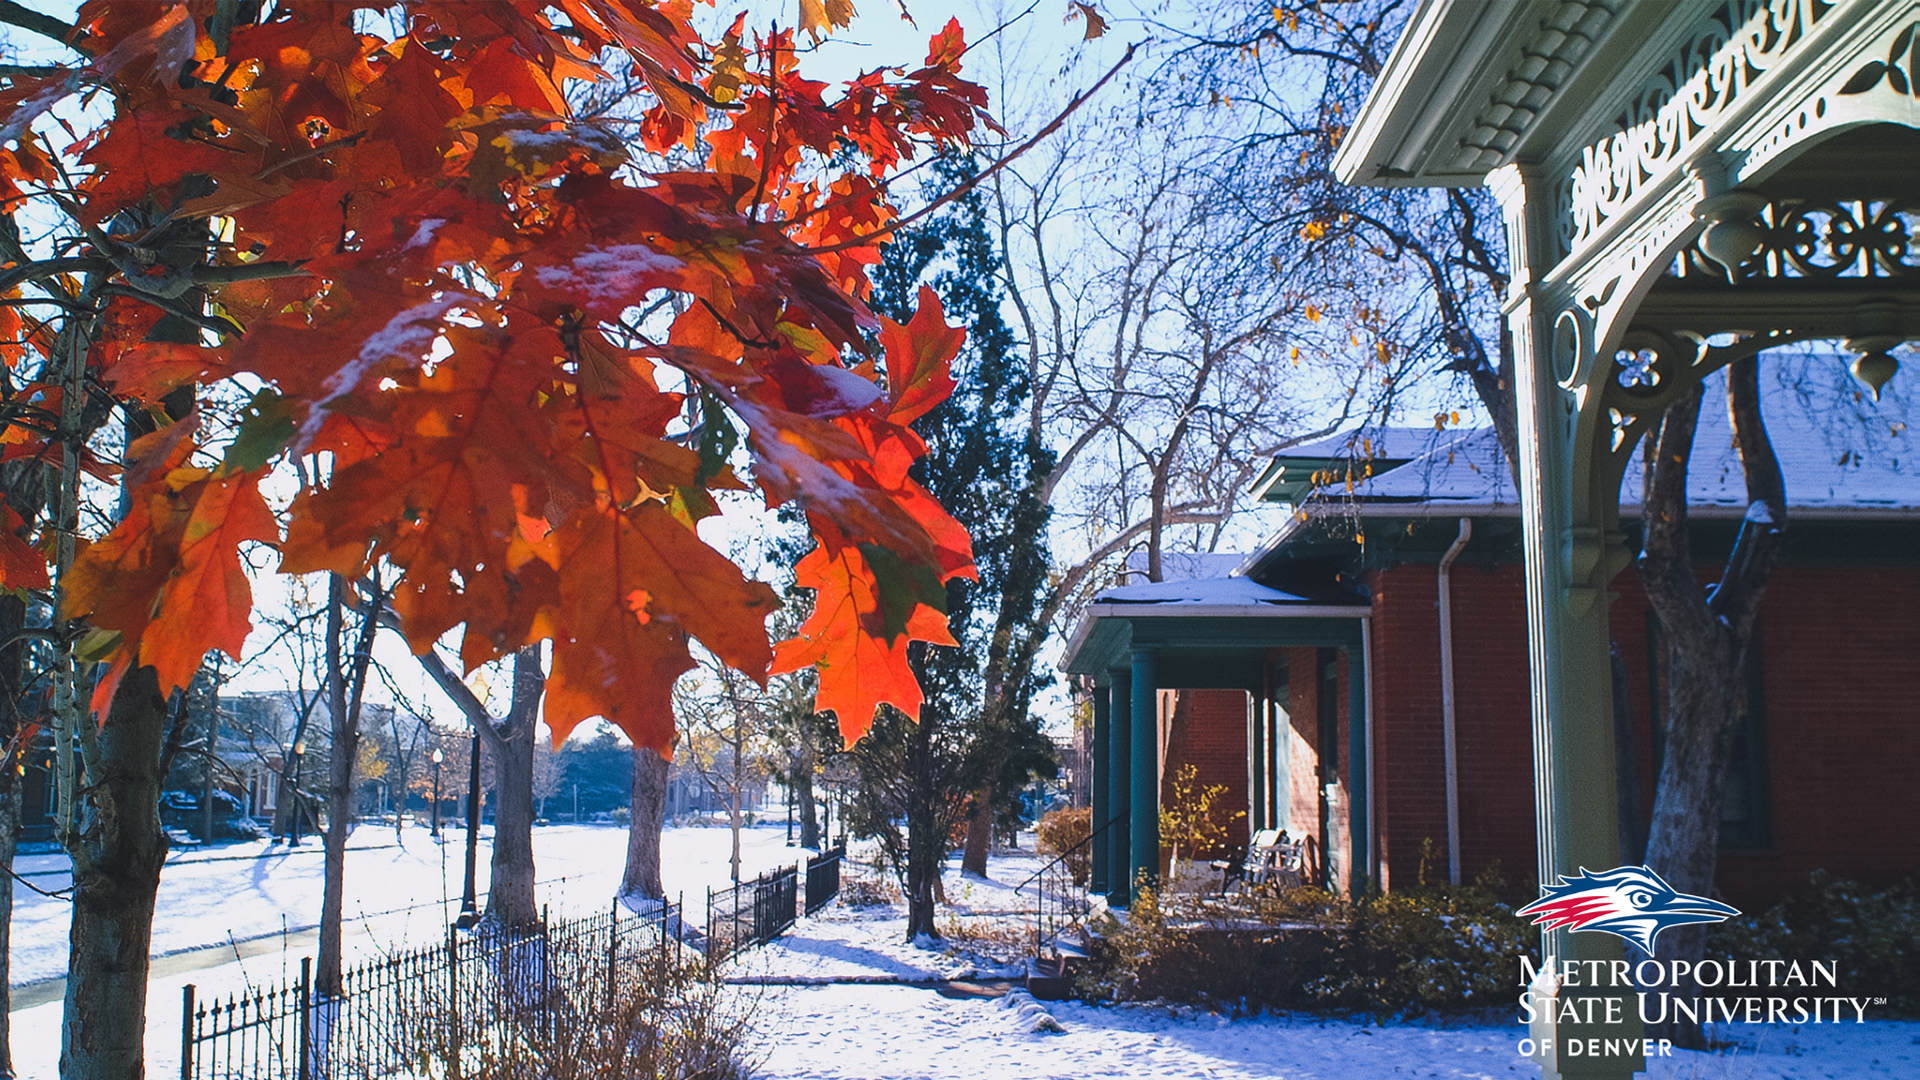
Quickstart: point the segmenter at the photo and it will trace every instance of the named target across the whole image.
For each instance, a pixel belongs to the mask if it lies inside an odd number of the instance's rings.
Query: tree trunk
[[[799,820],[799,847],[817,851],[824,847],[826,841],[822,834],[818,800],[816,795],[813,770],[809,768],[802,772],[796,772],[793,778],[795,785],[795,795]]]
[[[966,835],[962,861],[962,873],[984,878],[987,874],[987,864],[992,841],[993,813],[992,801],[994,793],[993,787],[989,784],[975,793]]]
[[[628,844],[625,869],[620,890],[621,895],[657,900],[665,899],[660,870],[660,845],[665,816],[670,765],[666,759],[650,748],[635,746],[633,758]]]
[[[153,668],[143,667],[127,673],[95,737],[98,745],[85,783],[85,824],[74,846],[74,884],[70,957],[64,1009],[60,1074],[66,1080],[137,1080],[144,1074],[146,997],[154,904],[167,846],[158,815],[161,751],[167,725],[167,709]]]
[[[502,739],[503,748],[494,752],[495,780],[494,818],[495,826],[487,916],[507,926],[523,926],[538,922],[538,909],[535,900],[531,830],[534,812],[531,788],[535,731],[532,724],[518,725]]]
[[[939,940],[941,936],[935,920],[939,881],[946,848],[946,837],[940,834],[937,808],[944,793],[934,789],[930,719],[924,717],[911,725],[909,797],[906,816],[908,834],[905,889],[908,912],[906,935],[908,941]]]
[[[339,994],[342,963],[345,852],[354,817],[354,780],[360,736],[360,716],[378,611],[385,598],[375,581],[374,598],[368,603],[357,637],[350,668],[343,663],[344,611],[348,584],[344,578],[330,573],[326,656],[331,733],[327,823],[324,837],[322,909],[315,972],[315,988],[323,995]]]
[[[494,726],[483,716],[478,719],[494,736],[487,740],[495,762],[494,809],[495,826],[487,916],[496,922],[515,927],[536,924],[540,917],[535,895],[535,865],[531,839],[533,816],[533,761],[538,705],[545,685],[540,648],[536,644],[515,652],[512,702],[505,722]]]
[[[344,581],[337,575],[330,575],[326,636],[327,687],[331,729],[327,815],[323,846],[323,891],[315,981],[317,992],[327,995],[339,993],[342,964],[342,933],[345,848],[352,819],[353,782],[359,741],[358,717],[350,712],[347,685],[348,676],[343,662],[344,610]]]
[[[1669,687],[1663,754],[1648,838],[1647,863],[1681,893],[1710,895],[1717,863],[1719,824],[1732,739],[1739,716],[1749,646],[1770,570],[1778,560],[1787,517],[1783,479],[1761,419],[1756,359],[1748,358],[1727,368],[1727,400],[1751,504],[1721,579],[1711,590],[1702,588],[1694,570],[1687,520],[1687,469],[1702,396],[1698,390],[1670,406],[1663,418],[1645,495],[1645,543],[1639,566],[1649,601],[1660,620],[1668,651]],[[1656,959],[1698,964],[1704,948],[1706,926],[1694,923],[1661,933],[1656,943]],[[1696,1049],[1706,1045],[1700,1026],[1671,1017],[1653,1034]],[[1693,996],[1691,985],[1668,988],[1678,996]]]
[[[798,752],[791,777],[799,820],[799,844],[801,848],[818,851],[825,846],[820,823],[815,785],[819,754],[815,730],[815,716],[807,715],[800,718],[798,729]]]

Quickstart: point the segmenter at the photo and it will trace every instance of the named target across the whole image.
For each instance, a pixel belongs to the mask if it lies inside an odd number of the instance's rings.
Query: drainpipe
[[[1448,872],[1450,885],[1461,884],[1460,837],[1452,627],[1450,589],[1450,572],[1453,563],[1472,536],[1472,518],[1461,517],[1457,537],[1440,561],[1437,582],[1440,635],[1440,667],[1448,845]]]

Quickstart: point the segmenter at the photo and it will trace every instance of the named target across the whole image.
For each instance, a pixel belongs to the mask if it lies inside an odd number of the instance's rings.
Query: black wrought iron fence
[[[434,1060],[446,1064],[456,1076],[485,1077],[514,1064],[513,1057],[552,1043],[560,1025],[592,1011],[600,993],[610,998],[624,967],[653,961],[684,966],[677,905],[638,915],[616,905],[610,910],[578,919],[550,922],[509,930],[483,923],[472,932],[451,931],[446,943],[376,957],[345,969],[337,993],[323,993],[314,985],[311,958],[303,959],[298,980],[209,1001],[197,1000],[193,984],[183,989],[180,1077],[185,1080],[322,1080],[395,1076]]]
[[[806,871],[804,915],[812,915],[834,899],[840,891],[841,864],[846,852],[843,844],[826,850],[808,862]]]
[[[795,920],[798,897],[798,876],[796,867],[789,866],[768,872],[757,878],[718,891],[709,889],[707,903],[707,956],[716,962],[748,948],[764,944],[791,927]]]

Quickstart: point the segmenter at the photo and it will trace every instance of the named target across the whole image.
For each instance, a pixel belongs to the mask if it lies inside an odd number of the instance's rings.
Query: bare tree
[[[741,880],[741,835],[749,790],[765,782],[763,761],[768,729],[768,705],[764,693],[744,676],[726,667],[702,651],[701,664],[675,687],[675,709],[683,735],[677,758],[700,776],[710,789],[724,794],[731,836],[730,868],[733,881]]]
[[[535,736],[531,769],[531,793],[534,801],[536,820],[544,820],[546,801],[560,793],[565,776],[564,764],[550,737]]]

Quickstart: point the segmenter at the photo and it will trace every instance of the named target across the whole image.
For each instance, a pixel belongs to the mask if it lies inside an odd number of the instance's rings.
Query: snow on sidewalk
[[[946,997],[927,989],[897,986],[840,985],[785,987],[758,1002],[762,1055],[754,1074],[762,1080],[974,1080],[981,1078],[1216,1078],[1220,1080],[1373,1080],[1380,1077],[1440,1077],[1452,1080],[1503,1080],[1540,1075],[1537,1068],[1516,1052],[1519,1025],[1448,1027],[1416,1023],[1376,1026],[1363,1021],[1290,1014],[1237,1019],[1148,1007],[1098,1007],[1075,1002],[1047,1003],[1062,1033],[1033,1032],[1018,1013],[988,997]],[[1859,1080],[1920,1078],[1920,1022],[1873,1021],[1866,1024],[1761,1028],[1757,1048],[1709,1054],[1681,1051],[1649,1063],[1648,1080]]]
[[[743,999],[754,1012],[755,1043],[748,1051],[759,1080],[975,1080],[979,1078],[1194,1078],[1282,1080],[1365,1080],[1395,1076],[1490,1080],[1539,1076],[1538,1068],[1517,1052],[1525,1029],[1513,1022],[1416,1021],[1381,1025],[1362,1019],[1286,1013],[1233,1019],[1183,1007],[1033,1002],[1022,993],[997,998],[997,989],[976,984],[905,985],[914,979],[964,971],[982,958],[965,956],[966,945],[926,951],[904,942],[905,914],[898,904],[849,909],[836,904],[797,924],[785,937],[736,961],[736,973],[786,974],[788,985],[742,985]],[[1650,1062],[1645,1076],[1653,1080],[1920,1080],[1920,1023],[1882,1020],[1859,1025],[1737,1026],[1718,1033],[1741,1044],[1717,1054],[1679,1050]],[[961,914],[1015,911],[1033,902],[1012,889],[1035,868],[1030,857],[991,864],[988,879],[964,878],[949,865],[944,886]]]

